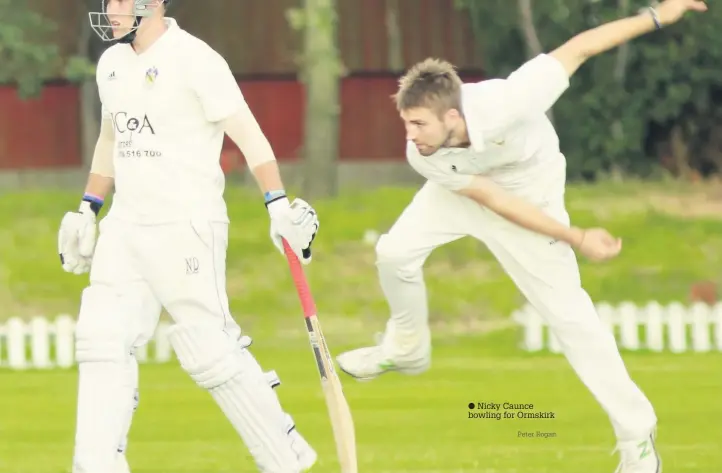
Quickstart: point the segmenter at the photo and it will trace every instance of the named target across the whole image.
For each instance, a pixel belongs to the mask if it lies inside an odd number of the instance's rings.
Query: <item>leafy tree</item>
[[[592,59],[575,74],[570,88],[554,107],[555,123],[562,142],[562,149],[569,160],[569,177],[592,179],[608,173],[648,176],[662,166],[677,175],[688,177],[722,171],[722,46],[716,26],[722,24],[722,10],[712,8],[704,15],[690,15],[678,24],[642,37],[625,46]],[[531,21],[543,51],[550,51],[578,33],[606,22],[636,13],[649,4],[644,0],[546,0],[542,2],[487,0],[457,0],[457,6],[469,11],[477,38],[484,46],[487,69],[491,76],[505,76],[522,64],[534,48],[530,46],[529,22],[524,7],[531,8]]]
[[[61,59],[57,46],[53,44],[52,34],[57,27],[50,20],[31,10],[20,0],[0,0],[0,83],[16,85],[19,96],[26,98],[37,95],[41,91],[44,81],[61,76],[73,80],[79,80],[92,73],[93,67],[82,58],[74,57],[66,61]]]

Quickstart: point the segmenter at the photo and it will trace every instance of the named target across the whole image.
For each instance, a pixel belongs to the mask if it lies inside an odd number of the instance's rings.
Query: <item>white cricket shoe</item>
[[[662,473],[662,464],[661,459],[655,447],[655,433],[653,432],[647,438],[637,441],[620,442],[615,450],[620,452],[621,461],[615,473]]]
[[[411,375],[421,374],[429,369],[431,363],[430,359],[430,355],[417,360],[407,361],[394,360],[385,354],[382,345],[377,345],[358,349],[343,353],[336,358],[341,370],[356,379],[364,381],[373,379],[384,373],[394,371]]]

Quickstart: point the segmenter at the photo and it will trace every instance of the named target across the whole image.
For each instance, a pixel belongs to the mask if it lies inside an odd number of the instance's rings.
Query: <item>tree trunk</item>
[[[620,88],[624,88],[627,68],[630,52],[630,43],[625,43],[618,47],[613,74],[615,80]],[[624,127],[621,120],[617,119],[612,123],[612,137],[617,140],[621,141],[625,139],[624,134]],[[628,16],[630,8],[630,0],[618,0],[618,14],[620,18],[624,18]]]
[[[305,197],[312,198],[335,196],[338,190],[337,161],[339,151],[340,81],[342,74],[342,68],[337,47],[337,14],[335,0],[305,0],[303,14],[304,49],[301,72],[306,94],[305,126],[303,151],[304,167],[303,192]]]
[[[692,173],[692,170],[689,164],[689,148],[685,138],[683,127],[681,124],[675,124],[671,132],[670,139],[671,152],[675,169],[677,176],[683,179],[688,179]]]
[[[543,48],[540,41],[534,25],[533,14],[532,0],[518,0],[520,19],[520,26],[523,33],[527,49],[527,53],[528,57],[533,57],[543,52]]]
[[[711,127],[709,140],[704,147],[702,153],[703,160],[705,163],[714,167],[714,171],[710,172],[718,173],[722,172],[722,123],[713,123]]]
[[[404,67],[403,50],[403,40],[399,20],[400,14],[398,0],[386,0],[386,26],[388,42],[388,65],[389,71],[396,72],[402,71]]]

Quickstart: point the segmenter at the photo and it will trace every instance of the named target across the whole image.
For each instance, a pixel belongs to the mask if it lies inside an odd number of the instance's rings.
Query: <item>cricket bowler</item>
[[[292,418],[282,408],[274,389],[280,382],[272,371],[265,374],[248,348],[250,341],[230,314],[225,273],[229,220],[223,195],[226,182],[219,161],[225,133],[239,146],[264,196],[270,219],[270,238],[282,255],[284,239],[303,263],[311,263],[311,244],[320,225],[315,210],[303,200],[288,201],[272,148],[250,110],[225,59],[204,42],[185,31],[165,13],[170,0],[99,0],[99,10],[89,15],[92,28],[104,41],[112,43],[99,60],[96,79],[102,104],[102,123],[85,192],[78,211],[65,214],[59,232],[59,251],[64,271],[76,274],[90,273],[90,285],[83,291],[76,329],[76,355],[79,377],[73,473],[128,473],[124,452],[137,395],[138,367],[132,349],[147,342],[155,331],[163,307],[175,322],[168,335],[181,366],[199,386],[208,391],[245,443],[262,473],[297,473],[310,469],[318,455],[295,429]],[[96,246],[96,219],[112,187],[116,190],[108,214],[98,225]]]
[[[679,21],[687,11],[706,12],[705,2],[693,0],[667,0],[634,16],[607,23],[579,34],[555,50],[529,60],[507,78],[463,84],[450,63],[429,59],[414,66],[400,80],[395,102],[406,127],[407,161],[427,181],[388,232],[380,237],[376,247],[379,279],[392,314],[378,346],[357,349],[337,356],[341,370],[358,379],[371,379],[389,370],[414,375],[430,369],[431,346],[426,289],[422,273],[423,264],[433,249],[469,235],[485,244],[533,307],[547,320],[571,366],[608,415],[614,429],[621,460],[617,473],[661,473],[661,461],[654,444],[657,419],[653,406],[629,376],[614,340],[599,318],[592,301],[582,285],[574,250],[598,262],[618,256],[623,244],[602,228],[583,229],[572,226],[564,203],[566,164],[557,135],[546,113],[569,86],[570,78],[586,60],[638,37]]]

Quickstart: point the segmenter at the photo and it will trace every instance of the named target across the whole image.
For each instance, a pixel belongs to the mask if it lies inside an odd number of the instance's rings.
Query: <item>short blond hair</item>
[[[429,58],[412,66],[399,80],[399,87],[397,93],[392,96],[399,111],[422,107],[431,109],[440,115],[453,108],[460,109],[461,105],[461,90],[462,82],[452,64],[444,60]]]

